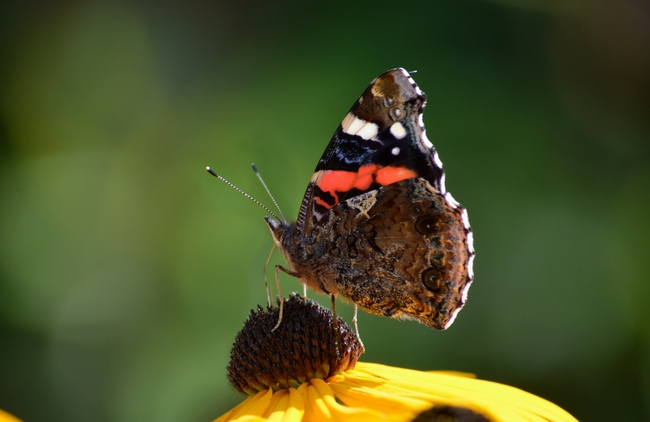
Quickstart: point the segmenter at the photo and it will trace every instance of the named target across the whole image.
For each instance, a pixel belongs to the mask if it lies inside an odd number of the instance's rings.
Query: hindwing
[[[369,312],[390,317],[403,317],[415,319],[433,328],[444,329],[449,326],[466,301],[466,296],[472,277],[467,269],[471,258],[468,246],[470,231],[466,223],[466,211],[462,206],[451,203],[425,179],[417,178],[403,181],[348,199],[331,210],[331,220],[338,229],[330,231],[328,253],[322,257],[324,266],[329,267],[333,280],[322,283],[326,289],[336,291]]]

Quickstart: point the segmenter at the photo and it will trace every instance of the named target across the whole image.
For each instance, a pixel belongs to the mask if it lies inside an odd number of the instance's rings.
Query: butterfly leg
[[[336,352],[337,358],[340,359],[339,343],[339,339],[340,333],[338,323],[338,318],[336,310],[336,299],[335,295],[330,293],[332,303],[333,321],[333,326],[335,334],[334,336],[335,340],[334,345]]]
[[[354,325],[356,338],[359,343],[360,344],[362,349],[362,353],[365,353],[365,347],[360,337],[358,326],[358,317],[357,319],[358,311],[358,306],[355,302],[354,307],[354,311],[353,318],[352,320]]]
[[[280,265],[275,265],[275,274],[276,286],[278,291],[279,301],[279,314],[278,321],[275,326],[271,331],[272,332],[276,330],[279,326],[282,320],[283,314],[283,306],[284,300],[281,292],[281,288],[279,276],[279,270],[281,270],[287,274],[297,278],[299,277],[299,274],[293,271],[289,270],[285,268]]]
[[[266,271],[271,258],[273,252],[276,246],[274,243],[268,256],[264,266],[263,269],[263,276],[267,297],[267,304],[270,308],[272,304],[271,299],[271,295],[268,283],[267,276],[267,271]]]

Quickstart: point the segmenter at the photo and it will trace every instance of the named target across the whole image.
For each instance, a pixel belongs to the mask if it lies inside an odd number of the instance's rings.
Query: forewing
[[[298,219],[298,231],[303,232],[321,220],[325,213],[342,201],[372,190],[411,178],[422,177],[440,192],[445,192],[442,164],[433,145],[427,138],[422,116],[426,101],[426,97],[406,71],[399,68],[384,73],[374,80],[355,103],[335,132],[316,168],[302,203]]]

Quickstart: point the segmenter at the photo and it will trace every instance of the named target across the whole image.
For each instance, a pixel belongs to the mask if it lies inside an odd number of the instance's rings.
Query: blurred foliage
[[[266,301],[261,271],[271,244],[261,209],[204,173],[207,164],[265,203],[270,202],[248,166],[255,161],[286,214],[294,218],[311,172],[339,121],[372,78],[397,65],[418,71],[415,79],[430,98],[424,120],[445,164],[448,188],[468,208],[477,241],[476,279],[467,305],[450,331],[436,332],[418,324],[360,314],[360,331],[368,351],[362,360],[422,369],[451,369],[514,385],[556,402],[582,420],[641,420],[650,418],[650,129],[650,9],[644,0],[557,1],[521,0],[409,2],[286,2],[4,1],[0,8],[0,407],[28,421],[210,421],[240,400],[224,378],[229,349],[250,308]],[[283,276],[284,293],[301,288],[295,280]],[[349,320],[351,307],[343,305],[340,312]]]

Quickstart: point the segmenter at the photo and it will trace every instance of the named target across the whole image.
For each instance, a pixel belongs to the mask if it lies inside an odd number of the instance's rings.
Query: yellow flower
[[[375,421],[379,420],[398,421],[577,421],[570,414],[552,403],[516,388],[488,381],[475,379],[472,375],[448,372],[425,372],[356,361],[361,350],[351,332],[342,320],[338,320],[340,335],[336,341],[339,352],[322,353],[333,340],[322,336],[313,340],[313,328],[318,327],[325,332],[330,331],[321,318],[332,313],[309,301],[293,295],[285,305],[285,315],[278,331],[284,324],[289,331],[299,333],[303,327],[309,335],[299,335],[294,342],[285,333],[277,335],[269,331],[277,319],[277,308],[251,314],[234,345],[229,368],[229,378],[234,387],[250,396],[239,405],[219,418],[215,422],[238,421]],[[317,370],[313,357],[296,354],[295,350],[313,350],[321,359],[321,368],[336,368],[331,372]],[[243,349],[247,354],[241,357]],[[305,340],[309,347],[304,347]]]
[[[219,418],[214,422],[237,421],[329,421],[334,420],[367,421],[387,420],[392,421],[412,421],[420,414],[430,411],[423,420],[453,421],[458,420],[485,421],[577,421],[570,414],[552,403],[516,388],[459,374],[444,372],[424,372],[358,361],[355,368],[324,380],[314,379],[302,384],[297,388],[282,389],[275,392],[271,389],[259,392]],[[445,420],[434,416],[449,415]]]
[[[19,419],[4,411],[0,409],[0,422],[20,422],[20,420]]]

